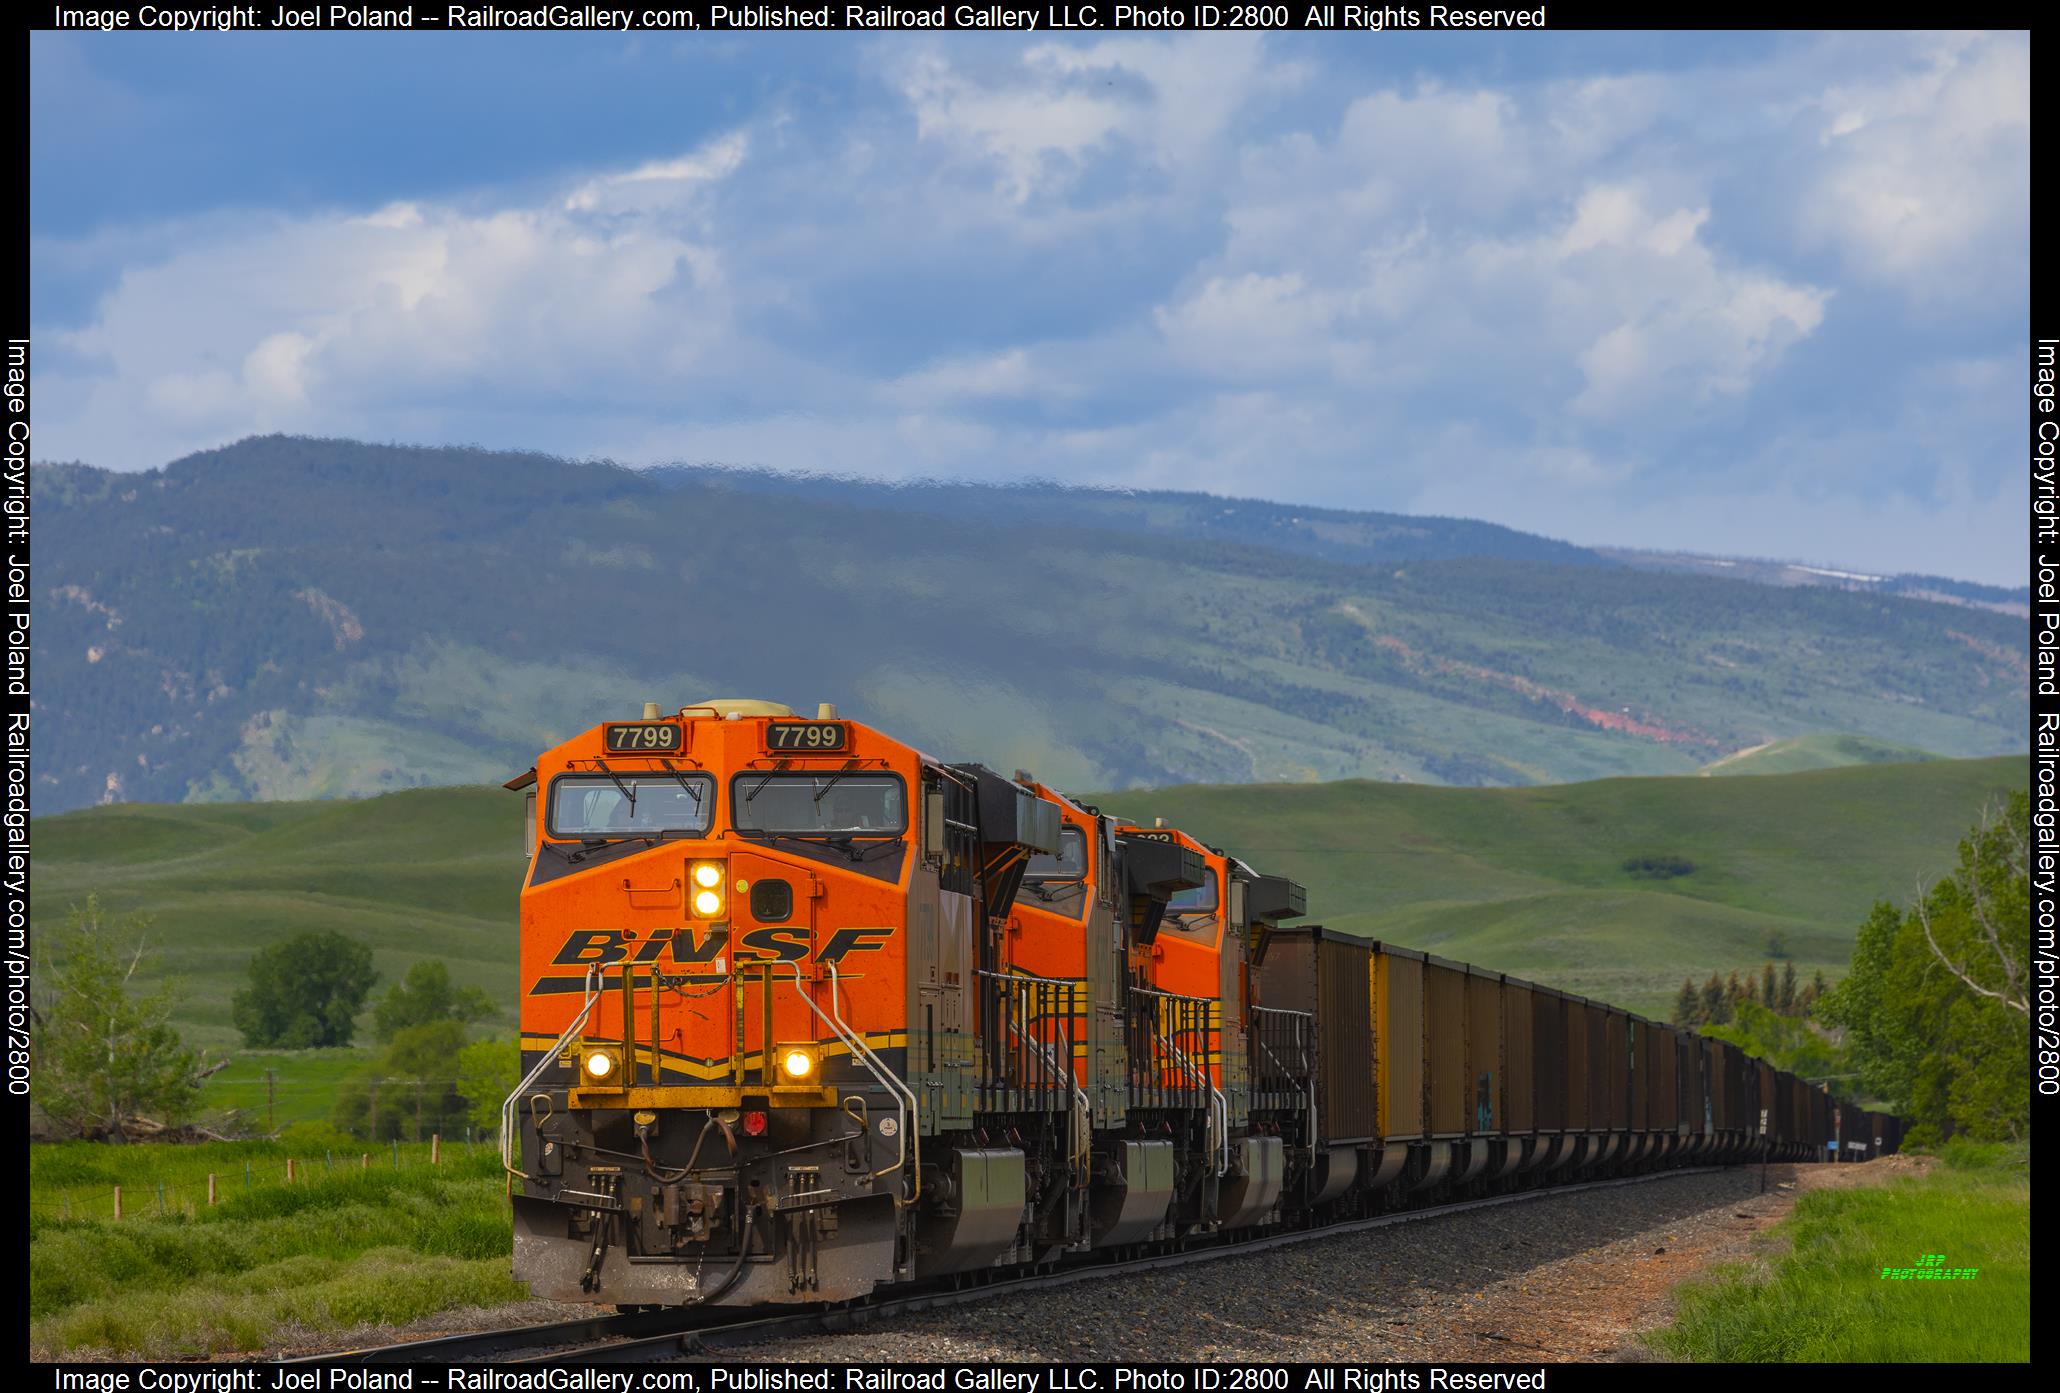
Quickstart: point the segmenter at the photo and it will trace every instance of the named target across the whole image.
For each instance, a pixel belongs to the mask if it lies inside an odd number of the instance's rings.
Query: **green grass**
[[[368,1048],[292,1050],[237,1050],[226,1067],[208,1078],[202,1089],[201,1117],[240,1131],[258,1130],[268,1133],[300,1123],[326,1123],[332,1116],[337,1085],[375,1056]]]
[[[1957,844],[1986,800],[2021,782],[2021,765],[2008,759],[1871,765],[1759,778],[1645,778],[1519,789],[1452,789],[1353,780],[1310,786],[1188,787],[1100,796],[1101,807],[1143,820],[1159,815],[1269,872],[1288,874],[1309,887],[1309,921],[1438,952],[1651,1013],[1665,1014],[1684,975],[1757,966],[1769,956],[1769,935],[1779,934],[1802,976],[1843,973],[1856,927],[1876,898],[1902,898],[1951,867]],[[1634,869],[1645,858],[1679,858],[1693,869],[1659,880]]]
[[[2029,1360],[2030,1242],[2028,1151],[2018,1147],[1985,1157],[1963,1153],[1921,1179],[1806,1193],[1775,1234],[1789,1246],[1763,1266],[1731,1265],[1682,1289],[1675,1325],[1649,1338],[1664,1356],[1701,1362],[1858,1362],[1889,1363]],[[1972,1280],[1883,1280],[1883,1267],[1909,1268],[1926,1254],[1943,1255],[1946,1267],[1977,1269]]]
[[[1705,765],[1703,773],[1715,776],[1728,776],[1788,773],[1861,764],[1919,762],[1937,759],[1937,755],[1918,748],[1853,734],[1820,732],[1753,747]]]
[[[283,1161],[294,1148],[278,1143],[111,1147],[74,1143],[31,1147],[30,1341],[37,1357],[91,1355],[158,1358],[260,1348],[288,1329],[331,1330],[366,1324],[398,1324],[450,1307],[519,1301],[526,1293],[509,1275],[510,1227],[499,1161],[491,1146],[448,1148],[439,1167],[427,1165],[426,1147],[403,1147],[401,1167],[377,1152],[369,1169],[358,1170],[355,1150],[334,1172],[322,1169],[319,1149],[302,1148],[298,1159],[314,1164],[298,1183],[283,1184]],[[192,1212],[124,1218],[49,1218],[48,1196],[124,1184],[125,1195],[150,1196],[161,1179],[171,1191],[202,1197]],[[211,1170],[224,1177],[217,1206],[204,1206],[204,1177]],[[245,1161],[267,1170],[247,1189],[238,1182]]]
[[[498,789],[461,788],[406,791],[363,801],[247,804],[121,805],[35,821],[38,857],[31,912],[39,939],[61,925],[66,907],[97,891],[108,909],[151,914],[160,973],[181,979],[186,992],[174,1022],[190,1041],[221,1050],[239,1044],[228,1009],[255,950],[299,932],[329,928],[371,944],[381,981],[372,998],[422,958],[440,958],[458,982],[485,987],[513,1023],[515,914],[522,869],[519,799]],[[302,1054],[291,1060],[238,1061],[237,1072],[210,1086],[208,1106],[262,1107],[264,1065],[289,1073],[294,1111],[281,1113],[281,1122],[329,1114],[324,1088],[349,1070],[344,1057]],[[369,1003],[359,1040],[369,1040]]]
[[[133,1217],[156,1215],[160,1186],[167,1215],[205,1209],[207,1175],[217,1176],[217,1197],[224,1203],[283,1185],[288,1158],[294,1160],[299,1184],[311,1180],[322,1182],[355,1174],[423,1171],[429,1164],[430,1144],[425,1142],[373,1143],[350,1137],[323,1123],[302,1123],[286,1129],[278,1139],[196,1144],[138,1144],[119,1147],[81,1141],[30,1146],[30,1209],[42,1219],[112,1219],[112,1188],[122,1187],[124,1214]],[[450,1138],[442,1146],[444,1160],[461,1162],[487,1149],[485,1141],[468,1145],[463,1138]]]
[[[1942,874],[1985,799],[2022,780],[2015,759],[1871,765],[1755,779],[1641,778],[1522,789],[1460,789],[1360,780],[1311,785],[1197,786],[1099,796],[1102,807],[1145,819],[1159,814],[1270,872],[1289,874],[1309,886],[1311,919],[1521,974],[1648,1012],[1664,1013],[1683,975],[1755,966],[1767,958],[1769,934],[1781,934],[1800,972],[1842,972],[1855,929],[1875,899],[1905,897],[1918,881]],[[39,936],[54,930],[68,905],[97,890],[109,908],[154,914],[161,970],[186,983],[176,1023],[191,1041],[234,1052],[236,1064],[210,1085],[203,1105],[262,1120],[264,1067],[279,1074],[279,1123],[327,1117],[331,1088],[355,1061],[347,1052],[257,1056],[240,1051],[227,1006],[257,948],[308,928],[334,928],[372,944],[384,988],[421,957],[442,957],[457,980],[482,986],[513,1015],[520,800],[495,788],[407,791],[354,802],[113,806],[37,820],[32,912]],[[1641,857],[1690,861],[1692,871],[1660,880],[1625,868]]]

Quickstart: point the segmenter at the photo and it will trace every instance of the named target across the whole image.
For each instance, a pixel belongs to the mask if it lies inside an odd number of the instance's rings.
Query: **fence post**
[[[363,1153],[361,1156],[361,1169],[365,1170],[369,1170],[369,1153]]]
[[[246,1187],[250,1186],[252,1182],[251,1162],[247,1159],[244,1165],[244,1178]]]
[[[207,1205],[211,1207],[216,1204],[216,1196],[217,1186],[215,1173],[209,1173],[207,1177]]]
[[[392,1145],[393,1163],[396,1170],[400,1165],[400,1154],[398,1136],[392,1140]]]
[[[289,1157],[286,1161],[286,1179],[289,1184],[295,1179],[295,1164],[293,1158]]]
[[[163,1181],[158,1181],[156,1187],[157,1211],[159,1217],[163,1217],[165,1213],[165,1187]]]
[[[113,1190],[114,1219],[118,1221],[123,1217],[121,1194],[121,1187],[117,1184]]]
[[[440,1134],[432,1133],[430,1158],[432,1166],[440,1164]]]

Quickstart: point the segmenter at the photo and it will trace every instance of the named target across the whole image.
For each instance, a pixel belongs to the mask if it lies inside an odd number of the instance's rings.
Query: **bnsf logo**
[[[608,965],[628,961],[640,964],[662,961],[689,964],[710,964],[729,946],[728,930],[712,929],[706,938],[698,938],[692,928],[655,930],[649,938],[638,944],[633,934],[611,929],[573,931],[551,961],[558,966]],[[756,960],[799,961],[809,955],[808,930],[797,927],[760,927],[745,933],[737,944],[737,957]],[[814,957],[820,963],[837,963],[851,953],[880,950],[895,931],[890,927],[839,928]]]

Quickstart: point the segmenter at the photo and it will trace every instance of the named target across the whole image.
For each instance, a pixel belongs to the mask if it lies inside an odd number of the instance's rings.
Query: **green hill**
[[[1790,739],[1775,741],[1731,755],[1706,765],[1702,773],[1713,776],[1774,774],[1866,764],[1921,762],[1939,758],[1932,752],[1858,735],[1822,732]]]
[[[34,470],[38,813],[113,801],[180,802],[360,795],[505,778],[560,732],[721,692],[841,706],[849,715],[919,735],[937,754],[1031,767],[1072,788],[1370,779],[1458,785],[1543,784],[1627,774],[1690,774],[1728,752],[1830,729],[1968,758],[2023,750],[2028,681],[2022,617],[1922,601],[1629,569],[1583,550],[1483,524],[1333,513],[1180,495],[918,488],[807,479],[744,484],[719,470],[647,473],[530,455],[273,438],[246,441],[137,475],[55,464]]]
[[[1163,816],[1267,868],[1307,883],[1313,918],[1663,1013],[1683,974],[1753,966],[1766,958],[1768,933],[1780,932],[1800,970],[1843,970],[1853,932],[1875,898],[1900,897],[1945,869],[1985,799],[2021,782],[2021,764],[2007,759],[1870,766],[1754,779],[1623,779],[1533,789],[1446,789],[1372,782],[1177,788],[1103,796],[1102,806],[1138,817]],[[227,1006],[254,949],[300,930],[331,927],[372,944],[383,981],[396,980],[413,960],[433,955],[513,1008],[520,801],[498,789],[452,788],[402,792],[358,801],[107,807],[36,820],[33,916],[39,935],[56,927],[66,906],[97,890],[111,908],[152,913],[165,968],[188,984],[179,1024],[197,1042],[233,1045]]]
[[[1844,971],[1856,927],[1876,898],[1907,899],[1918,884],[1943,874],[1984,803],[2023,782],[2021,761],[2000,759],[1866,766],[1746,779],[1618,779],[1549,787],[1496,790],[1431,789],[1348,781],[1312,787],[1179,788],[1107,796],[1101,806],[1142,819],[1160,815],[1269,871],[1288,874],[1309,886],[1310,918],[1350,932],[1383,937],[1664,1016],[1684,974],[1753,967],[1768,959],[1769,934],[1779,934],[1801,973]]]

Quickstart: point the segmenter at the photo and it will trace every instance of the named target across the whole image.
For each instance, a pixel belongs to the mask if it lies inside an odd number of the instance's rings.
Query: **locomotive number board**
[[[682,730],[677,724],[661,722],[641,723],[610,723],[604,725],[604,748],[611,754],[625,754],[644,753],[655,754],[678,753],[682,747]]]
[[[775,721],[768,722],[765,728],[766,748],[770,750],[823,752],[843,751],[848,747],[848,732],[846,723],[838,721]]]

